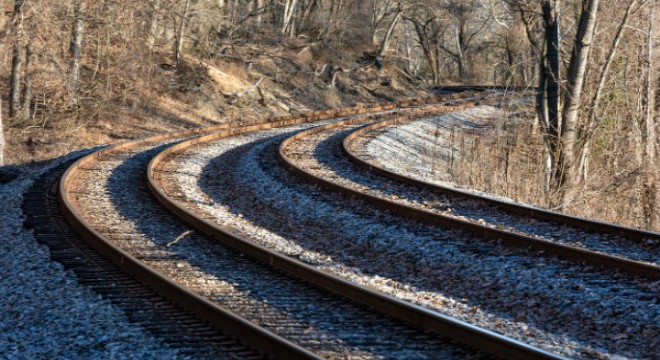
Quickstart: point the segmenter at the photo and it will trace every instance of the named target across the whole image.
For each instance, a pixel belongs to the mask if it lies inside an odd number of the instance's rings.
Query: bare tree
[[[70,52],[71,62],[71,72],[70,89],[73,105],[78,107],[81,59],[81,54],[84,32],[84,14],[86,6],[86,0],[74,0],[73,7],[73,13],[72,34],[69,52]]]
[[[561,75],[561,41],[560,36],[561,0],[545,0],[542,5],[542,9],[545,27],[546,51],[546,58],[541,67],[541,85],[544,95],[539,106],[539,115],[543,120],[546,144],[549,156],[549,171],[551,175],[550,189],[560,195],[562,205],[569,203],[577,190],[580,177],[578,165],[579,151],[577,147],[579,126],[578,118],[582,97],[588,58],[593,39],[599,0],[582,0],[582,7],[566,76]]]
[[[374,46],[379,48],[379,52],[382,56],[384,46],[386,47],[387,42],[393,30],[400,18],[401,11],[402,11],[400,2],[393,0],[371,0],[367,6],[365,6],[365,16],[370,15],[370,22],[372,34],[372,42]],[[386,29],[387,30],[382,40],[378,41],[378,34],[383,30],[381,25],[385,24],[389,18],[389,24]]]
[[[522,85],[528,85],[530,81],[530,68],[532,64],[528,59],[527,55],[529,46],[525,29],[525,25],[521,11],[512,11],[512,15],[513,21],[506,34],[504,39],[506,48],[506,58],[508,67],[506,75],[506,83],[516,83]]]
[[[298,0],[285,0],[284,5],[281,22],[280,33],[283,35],[289,34],[289,37],[294,37],[295,35],[294,15],[297,10]]]
[[[401,18],[402,12],[401,8],[399,7],[396,12],[394,17],[391,21],[386,32],[386,33],[381,42],[378,52],[379,55],[382,56],[387,52],[388,48],[389,41],[396,26]]]
[[[432,76],[432,81],[436,84],[440,82],[441,63],[440,54],[440,44],[443,32],[446,31],[446,27],[442,20],[434,12],[427,8],[417,6],[413,9],[413,13],[405,17],[406,20],[413,24],[417,37],[418,43],[425,57]]]
[[[175,63],[178,65],[182,55],[184,39],[186,35],[186,24],[189,16],[190,6],[190,0],[184,0],[184,7],[183,11],[179,17],[179,25],[176,37],[174,53],[175,53]]]
[[[2,101],[0,101],[0,167],[5,165],[4,164],[4,157],[5,143],[4,130],[2,112]]]
[[[646,228],[653,228],[655,222],[660,217],[657,210],[660,190],[657,183],[658,177],[657,162],[658,152],[660,151],[658,141],[658,124],[653,113],[654,111],[659,114],[660,106],[657,102],[656,88],[659,84],[654,84],[654,52],[655,42],[654,36],[655,30],[655,0],[650,0],[648,7],[648,22],[649,22],[647,34],[647,72],[645,82],[646,107],[641,134],[643,139],[645,177],[643,187],[643,209],[646,221]]]
[[[22,112],[20,116],[23,121],[27,121],[31,115],[32,91],[32,86],[34,55],[34,24],[30,20],[30,29],[25,50],[25,59],[26,57],[25,70],[23,84],[23,90],[21,108]]]
[[[481,9],[475,0],[469,1],[453,1],[446,4],[445,8],[452,22],[452,31],[447,32],[449,41],[439,41],[438,46],[455,61],[457,65],[459,78],[463,81],[469,80],[471,76],[470,64],[468,60],[468,53],[474,49],[477,36],[483,31],[488,28],[490,21],[490,17],[479,17],[478,13]],[[453,43],[453,48],[449,45]],[[474,20],[478,17],[479,21]]]
[[[12,16],[12,23],[13,33],[15,38],[12,55],[12,64],[9,88],[10,86],[9,109],[9,116],[12,117],[16,116],[19,112],[21,108],[21,88],[22,68],[24,60],[24,16],[25,4],[24,0],[15,0]]]
[[[148,3],[149,5],[149,10],[150,14],[148,30],[147,36],[146,43],[150,50],[154,50],[157,41],[159,28],[159,22],[160,0],[152,0]]]
[[[3,119],[2,100],[2,96],[0,96],[0,167],[5,165],[4,156],[6,141],[5,143],[4,128]],[[0,33],[0,52],[4,53],[6,42],[12,27],[8,25],[5,30]]]
[[[253,0],[253,12],[255,12],[255,25],[260,26],[263,20],[264,6],[264,0]]]

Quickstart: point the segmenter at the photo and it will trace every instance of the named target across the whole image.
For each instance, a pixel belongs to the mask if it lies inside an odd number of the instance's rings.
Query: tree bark
[[[86,5],[85,0],[74,0],[72,34],[72,38],[70,47],[71,67],[71,72],[70,89],[72,100],[74,106],[78,105],[80,75],[81,59],[81,52],[84,33],[84,26],[83,15]]]
[[[5,164],[4,156],[6,143],[5,141],[4,130],[3,118],[2,103],[3,98],[4,97],[0,96],[0,166],[4,166]],[[0,36],[0,53],[4,54],[5,52],[7,38],[8,38],[12,30],[11,23],[6,29]]]
[[[24,77],[23,84],[23,92],[21,108],[22,113],[21,117],[23,121],[27,121],[31,115],[32,91],[32,76],[34,56],[34,43],[33,45],[34,31],[32,21],[30,21],[30,25],[31,29],[26,48],[26,60]]]
[[[561,188],[560,172],[558,164],[561,126],[561,109],[560,86],[561,77],[560,66],[561,43],[560,38],[560,17],[559,0],[547,0],[542,4],[545,32],[545,58],[541,63],[540,85],[542,90],[537,98],[537,109],[544,132],[544,142],[548,155],[546,165],[546,191],[556,192]]]
[[[593,38],[597,15],[599,0],[582,0],[583,8],[579,21],[578,29],[567,74],[566,85],[566,94],[562,117],[560,159],[559,163],[561,167],[563,187],[562,198],[562,204],[565,205],[572,201],[577,191],[581,176],[576,162],[578,155],[576,147],[579,126],[578,117],[588,60]]]
[[[263,16],[264,8],[264,4],[263,0],[254,0],[254,10],[256,11],[255,20],[256,25],[259,26],[261,25]]]
[[[4,160],[5,139],[4,134],[3,118],[2,113],[2,100],[0,97],[0,167],[5,165]]]
[[[180,18],[180,22],[178,31],[176,36],[175,49],[175,62],[178,66],[182,55],[184,39],[185,35],[186,27],[186,23],[188,18],[190,5],[190,0],[185,0],[183,13]]]
[[[149,24],[148,35],[146,43],[150,50],[154,49],[157,41],[158,35],[159,24],[159,20],[160,0],[153,0],[150,2],[151,8],[151,16],[149,20]]]
[[[295,35],[292,28],[293,16],[295,13],[297,6],[298,0],[286,0],[284,4],[284,9],[282,19],[281,27],[280,31],[282,35],[286,35],[289,30],[289,36],[292,37]]]
[[[657,183],[658,177],[657,161],[658,143],[657,125],[654,113],[659,114],[660,106],[657,102],[657,84],[654,84],[654,55],[655,51],[654,46],[654,15],[655,7],[654,0],[649,0],[649,23],[647,35],[647,42],[648,50],[647,59],[646,96],[646,105],[642,135],[644,150],[644,166],[645,174],[642,197],[645,222],[646,228],[652,229],[660,219],[657,209],[660,199],[660,190]]]
[[[378,53],[381,57],[382,56],[384,55],[388,48],[390,38],[401,16],[401,11],[397,12],[394,18],[390,24],[386,33],[381,43],[381,45]]]
[[[24,51],[24,0],[15,0],[14,5],[14,11],[12,15],[12,25],[16,39],[14,43],[12,57],[12,66],[10,78],[9,116],[12,117],[17,116],[21,108],[21,79]]]
[[[428,32],[428,28],[433,26],[434,18],[427,20],[425,24],[421,24],[421,20],[413,18],[405,18],[411,22],[412,22],[418,37],[419,43],[426,58],[432,74],[433,83],[438,84],[440,79],[439,70],[439,46],[437,43],[437,32],[434,31]]]
[[[463,38],[464,34],[462,30],[462,26],[457,25],[455,26],[456,44],[456,49],[455,58],[457,59],[458,71],[460,79],[465,82],[467,79],[467,74],[465,58],[463,48]]]

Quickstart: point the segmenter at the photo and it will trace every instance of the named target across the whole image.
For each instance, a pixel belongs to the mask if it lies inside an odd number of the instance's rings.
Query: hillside
[[[219,59],[205,64],[191,57],[177,67],[157,61],[165,57],[155,57],[150,65],[150,79],[138,79],[139,88],[123,89],[122,97],[90,108],[83,108],[72,114],[52,114],[44,118],[42,123],[13,123],[6,132],[8,150],[5,154],[9,163],[23,163],[54,158],[78,149],[141,137],[160,132],[172,131],[195,126],[201,126],[354,105],[364,103],[377,103],[428,95],[428,86],[396,74],[396,70],[388,67],[379,72],[371,63],[346,62],[341,65],[346,72],[337,70],[334,82],[328,64],[317,66],[319,62],[308,49],[300,51],[299,47],[286,47],[277,51],[267,52],[242,60]]]
[[[608,205],[606,220],[649,229],[659,229],[660,90],[660,73],[655,54],[658,41],[655,3],[630,0],[624,3],[568,0],[545,2],[478,0],[369,0],[364,2],[317,0],[243,0],[239,1],[159,0],[120,2],[17,0],[2,3],[0,15],[0,48],[5,55],[0,68],[1,122],[6,143],[0,164],[22,164],[55,158],[75,150],[178,129],[358,104],[385,102],[426,95],[432,86],[448,84],[492,84],[539,89],[520,123],[522,127],[501,126],[494,151],[475,151],[485,165],[475,177],[486,178],[496,172],[508,175],[508,169],[495,169],[501,158],[533,159],[522,170],[513,172],[500,187],[479,189],[517,198],[516,193],[535,193],[535,197],[520,200],[576,214],[593,214],[582,210],[596,197]],[[633,22],[640,31],[630,31]]]

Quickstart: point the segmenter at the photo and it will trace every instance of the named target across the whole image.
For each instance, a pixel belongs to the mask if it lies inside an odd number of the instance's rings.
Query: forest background
[[[82,148],[179,129],[291,113],[424,96],[436,85],[469,84],[528,87],[530,104],[512,109],[486,137],[473,138],[463,133],[453,141],[466,153],[452,170],[455,183],[572,214],[660,231],[659,139],[660,109],[657,14],[658,0],[246,0],[98,0],[3,0],[0,6],[0,163],[0,182],[8,180],[36,161],[48,160]]]

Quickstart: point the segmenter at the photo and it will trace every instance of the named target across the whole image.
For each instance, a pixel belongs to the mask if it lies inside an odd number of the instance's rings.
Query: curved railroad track
[[[243,226],[224,223],[199,209],[216,205],[214,193],[193,199],[186,192],[184,181],[203,182],[198,173],[187,170],[183,164],[199,168],[210,179],[212,165],[196,162],[194,154],[216,144],[224,144],[226,155],[217,157],[230,167],[246,156],[271,151],[270,167],[276,163],[275,151],[287,132],[304,131],[314,123],[329,126],[343,120],[343,126],[378,121],[406,121],[469,108],[489,99],[470,93],[395,103],[381,106],[343,109],[193,130],[125,143],[90,155],[78,161],[63,177],[59,191],[63,211],[68,219],[90,244],[125,271],[161,295],[242,342],[271,356],[283,358],[404,357],[480,357],[487,353],[510,358],[559,358],[552,352],[564,345],[535,347],[519,340],[480,327],[444,314],[422,303],[414,304],[390,293],[386,294],[358,281],[350,281],[303,256],[295,256],[259,243]],[[622,278],[623,287],[647,295],[645,280]],[[260,210],[271,216],[281,215],[268,210],[277,210],[265,203]],[[227,180],[226,191],[232,190],[232,180]],[[166,212],[156,200],[171,212]],[[147,184],[155,199],[147,191]]]
[[[135,220],[139,211],[153,215],[165,225],[173,222],[132,190],[140,186],[129,180],[163,144],[179,141],[199,133],[226,128],[223,134],[230,135],[279,126],[288,126],[344,114],[351,115],[370,112],[374,109],[357,108],[349,111],[344,110],[259,122],[238,127],[225,126],[165,135],[127,143],[95,153],[76,162],[63,176],[60,189],[60,198],[65,216],[90,243],[113,262],[155,291],[244,342],[276,357],[291,358],[325,356],[335,358],[351,353],[354,357],[391,356],[409,356],[413,354],[443,354],[453,357],[479,356],[480,352],[425,333],[357,306],[339,300],[334,296],[309,287],[288,279],[262,268],[252,269],[253,276],[221,273],[220,269],[203,269],[211,273],[212,278],[227,276],[224,286],[200,288],[190,284],[203,276],[194,269],[199,263],[184,264],[184,256],[198,256],[200,252],[190,255],[167,250],[168,245],[152,241],[154,236],[163,236],[161,227],[155,233],[145,225],[128,225],[124,220]],[[216,255],[236,262],[223,265],[230,268],[240,267],[242,272],[250,271],[246,267],[260,266],[252,261],[248,266],[239,255],[215,249]],[[323,314],[307,314],[302,320],[287,314],[290,308],[301,308],[313,301],[318,302]],[[270,290],[256,289],[245,278],[266,277]],[[240,298],[236,293],[245,288],[261,293],[266,299]],[[114,186],[125,193],[112,199],[103,198]],[[349,319],[350,335],[338,326]],[[184,283],[197,292],[185,288],[171,279]],[[517,345],[521,347],[544,353],[522,344]],[[400,340],[405,340],[406,346],[401,350]],[[179,229],[173,233],[187,234]],[[189,270],[191,276],[180,273]],[[200,296],[205,293],[211,293],[210,297]],[[132,207],[137,201],[139,209]],[[317,329],[310,324],[320,324]],[[202,247],[211,246],[206,242]]]
[[[481,195],[434,183],[389,169],[367,153],[364,148],[368,142],[394,127],[410,122],[406,119],[388,119],[359,129],[346,136],[342,142],[342,148],[348,159],[365,169],[401,183],[412,185],[413,189],[427,191],[434,196],[446,196],[447,201],[443,206],[451,208],[454,216],[443,216],[448,212],[440,213],[434,212],[436,205],[424,206],[412,211],[412,216],[421,220],[427,219],[457,227],[472,228],[474,232],[481,233],[488,237],[505,240],[515,246],[529,246],[556,255],[601,266],[615,268],[636,275],[656,278],[660,277],[660,233],[643,230],[577,217]],[[522,216],[538,220],[535,226],[539,230],[535,233],[526,229],[521,231],[522,227],[509,219]],[[476,217],[465,219],[460,213],[477,213]],[[487,219],[488,224],[482,225],[474,220]],[[478,208],[487,209],[487,213],[474,211]],[[462,210],[460,203],[470,203]],[[566,236],[572,233],[580,236]]]
[[[543,246],[541,252],[529,253],[527,249],[532,247],[529,242],[534,243],[537,239],[512,232],[500,215],[498,226],[482,226],[483,220],[489,218],[483,214],[494,210],[483,204],[473,205],[458,199],[446,206],[447,200],[438,201],[438,196],[434,194],[424,194],[421,189],[408,187],[369,173],[362,168],[358,168],[345,159],[342,152],[343,139],[362,125],[353,121],[345,121],[326,125],[301,132],[287,139],[280,145],[278,159],[289,170],[315,187],[322,187],[355,199],[360,199],[391,212],[438,225],[437,230],[432,230],[435,237],[428,243],[409,242],[422,249],[429,248],[434,257],[448,262],[457,261],[454,256],[443,254],[442,248],[462,247],[471,252],[477,251],[479,258],[466,259],[460,262],[475,261],[492,264],[492,268],[475,266],[478,270],[470,270],[469,274],[474,280],[474,271],[484,273],[476,278],[487,284],[500,283],[500,272],[494,269],[499,266],[507,271],[520,259],[520,255],[536,257],[545,256],[549,252]],[[614,284],[630,282],[635,283],[646,283],[641,288],[652,289],[657,286],[657,268],[653,265],[614,256],[576,249],[578,254],[564,257],[573,260],[578,260],[562,264],[568,271],[539,271],[538,284],[547,283],[547,291],[556,291],[555,278],[565,278],[567,272],[576,281],[583,276],[595,276],[591,279],[585,279],[587,288],[599,286],[604,298],[617,291],[615,286],[611,287],[594,284],[610,281]],[[435,213],[426,210],[432,202],[439,202],[443,206],[459,209],[461,216],[445,216],[449,220],[437,221]],[[529,291],[522,291],[515,285],[519,280],[513,275],[510,284],[505,285],[510,291],[502,291],[500,301],[514,301],[518,298],[529,297]],[[454,281],[455,276],[447,276],[445,272],[454,270],[452,266],[436,264],[422,267],[422,273]],[[481,257],[494,258],[491,253],[497,253],[500,243],[504,244],[509,243],[521,247],[522,251],[502,251],[505,257],[513,254],[511,261],[486,261]],[[575,314],[564,319],[566,328],[574,327],[578,328],[589,321],[584,319],[584,314]],[[543,296],[535,303],[545,305],[547,313],[553,313],[559,304],[548,301],[550,296]],[[524,243],[503,241],[500,227],[513,234],[513,239],[520,238]],[[649,304],[648,315],[653,319],[660,319],[660,312],[656,304]],[[446,308],[421,299],[415,299],[420,303],[442,311]],[[643,251],[647,259],[658,258],[652,247]],[[450,230],[458,228],[467,228],[472,235],[456,234]],[[497,307],[490,304],[491,298],[480,301],[472,301],[484,307]],[[608,321],[607,316],[600,316],[593,314],[595,322]],[[432,288],[434,281],[418,281],[426,288]],[[598,330],[592,333],[591,338],[596,339],[603,335],[604,331]],[[510,308],[510,318],[516,318],[520,310]],[[631,255],[639,255],[639,246],[632,245]],[[404,122],[409,120],[392,118],[383,122]],[[621,269],[634,276],[627,280],[621,279],[627,277],[620,272]],[[397,256],[395,251],[389,255],[393,263],[397,263]],[[581,233],[574,229],[567,229],[562,234]],[[380,213],[368,215],[382,220],[385,216]],[[397,235],[381,233],[383,240]],[[658,328],[652,325],[654,329],[650,334],[650,342]],[[626,242],[619,242],[619,248],[625,250]],[[605,262],[600,258],[615,258],[615,261]],[[444,292],[453,287],[439,286]],[[484,242],[483,238],[491,238],[497,241]],[[629,267],[622,267],[620,263],[634,264]],[[529,289],[537,287],[532,279]],[[365,242],[370,246],[370,238],[363,237]],[[401,243],[394,240],[387,240],[389,244]],[[605,265],[599,270],[592,264]],[[573,246],[566,246],[566,251],[573,251]],[[351,206],[355,207],[365,206],[358,203]],[[489,233],[490,228],[495,228],[496,232]],[[475,229],[469,229],[472,224],[477,225]],[[642,321],[635,324],[643,328]],[[523,273],[527,271],[526,266],[522,266]],[[577,290],[586,286],[576,285]],[[580,303],[579,295],[574,301]],[[467,214],[470,210],[477,214]],[[549,264],[541,262],[542,267]],[[549,263],[558,263],[554,259]],[[638,277],[647,277],[646,281]],[[585,258],[584,252],[590,256]],[[654,294],[650,297],[658,299]],[[363,266],[369,266],[367,261]],[[387,270],[380,270],[385,274]],[[614,330],[614,337],[618,336]],[[602,345],[609,341],[602,341]]]
[[[658,247],[660,234],[656,233],[588,220],[516,204],[436,185],[393,172],[357,154],[355,142],[365,141],[365,135],[377,130],[408,122],[414,119],[399,117],[392,117],[365,127],[364,121],[350,120],[324,125],[296,134],[282,143],[279,150],[279,159],[287,169],[316,185],[323,186],[339,193],[363,200],[384,209],[412,219],[468,231],[485,239],[495,239],[512,246],[539,250],[551,255],[628,272],[633,275],[660,278]],[[366,170],[362,172],[338,161],[324,164],[310,160],[321,147],[333,145],[342,148],[348,158]],[[346,137],[341,142],[328,140],[340,132]],[[295,156],[309,159],[311,165],[301,165]],[[392,181],[371,175],[368,171],[384,175]],[[529,226],[529,217],[537,221],[533,226]],[[298,147],[296,151],[290,149]]]
[[[255,350],[237,341],[232,334],[220,332],[206,322],[186,311],[176,304],[159,295],[136,279],[123,271],[93,249],[69,224],[63,217],[59,207],[57,185],[60,177],[73,162],[69,160],[39,177],[27,193],[23,205],[23,210],[27,217],[25,226],[33,229],[36,239],[49,247],[51,258],[76,274],[78,282],[87,286],[111,301],[125,313],[132,322],[146,329],[176,351],[179,355],[192,358],[237,359],[261,359],[266,357]]]
[[[500,335],[439,314],[355,284],[317,269],[302,262],[282,255],[278,252],[259,245],[235,233],[231,227],[215,225],[208,217],[201,216],[191,209],[200,201],[185,198],[178,189],[167,186],[167,174],[177,174],[176,166],[165,166],[166,162],[175,162],[178,153],[190,150],[195,147],[234,135],[237,132],[218,132],[178,144],[162,152],[151,161],[148,171],[148,176],[151,189],[158,200],[175,214],[189,223],[195,228],[236,249],[276,268],[335,293],[367,306],[375,308],[387,314],[426,329],[440,333],[499,356],[508,357],[553,357],[554,355]],[[464,104],[456,106],[443,106],[431,105],[435,110],[427,110],[428,106],[410,109],[406,112],[415,117],[431,115],[466,108],[475,104]],[[355,122],[374,120],[373,115],[350,119]],[[388,112],[387,116],[401,116],[401,112],[394,115]]]

